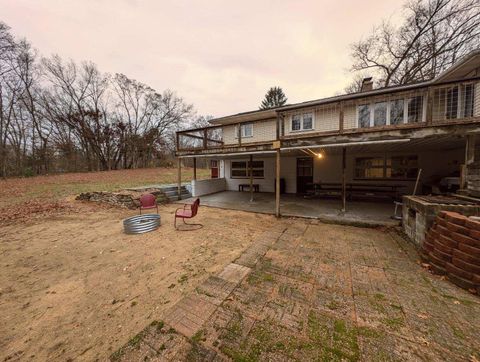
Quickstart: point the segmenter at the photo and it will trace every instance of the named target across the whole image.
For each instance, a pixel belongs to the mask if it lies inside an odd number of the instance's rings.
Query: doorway
[[[301,158],[297,158],[297,193],[301,194],[305,194],[313,182],[313,157],[303,157]]]

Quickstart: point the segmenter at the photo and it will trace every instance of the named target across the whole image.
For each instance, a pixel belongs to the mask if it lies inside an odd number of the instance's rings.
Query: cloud
[[[343,88],[348,81],[349,44],[368,32],[384,18],[391,15],[401,7],[396,0],[334,1],[255,1],[229,2],[217,0],[204,1],[104,0],[63,1],[55,0],[30,1],[26,0],[0,0],[3,21],[11,26],[15,34],[27,37],[43,55],[56,53],[65,58],[94,61],[104,71],[111,73],[123,73],[161,91],[168,88],[174,90],[197,108],[200,113],[218,116],[256,109],[268,88],[274,85],[282,86],[291,103],[332,95]]]

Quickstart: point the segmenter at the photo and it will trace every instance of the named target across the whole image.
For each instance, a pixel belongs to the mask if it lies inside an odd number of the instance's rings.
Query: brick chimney
[[[362,80],[362,83],[360,92],[364,92],[373,90],[373,82],[372,77],[367,77]]]

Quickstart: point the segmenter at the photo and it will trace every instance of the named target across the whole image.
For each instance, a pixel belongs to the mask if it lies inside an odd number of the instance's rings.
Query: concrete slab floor
[[[381,225],[398,225],[399,222],[391,218],[394,214],[394,203],[390,201],[347,201],[347,212],[341,213],[341,200],[335,199],[305,198],[301,196],[289,194],[281,195],[281,216],[316,218],[328,222],[334,222],[346,224]],[[225,191],[199,197],[201,205],[205,206],[236,210],[273,214],[275,210],[275,193],[254,193],[254,199],[252,203],[250,200],[250,192]],[[190,202],[193,198],[185,200],[180,200],[179,203]]]

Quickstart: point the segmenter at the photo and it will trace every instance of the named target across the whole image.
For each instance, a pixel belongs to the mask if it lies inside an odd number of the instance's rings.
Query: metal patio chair
[[[184,231],[191,230],[195,230],[199,229],[203,227],[203,225],[199,223],[188,223],[184,220],[194,218],[197,214],[200,203],[200,199],[198,198],[191,204],[186,204],[181,208],[177,208],[175,212],[174,221],[174,226],[176,230]],[[177,226],[176,222],[177,218],[181,218],[185,225],[194,226],[198,226],[197,228],[191,229],[181,229]]]
[[[151,194],[145,194],[140,197],[140,205],[139,210],[140,208],[140,214],[142,214],[142,210],[145,210],[152,209],[156,208],[158,215],[158,204],[157,204],[155,195]]]

